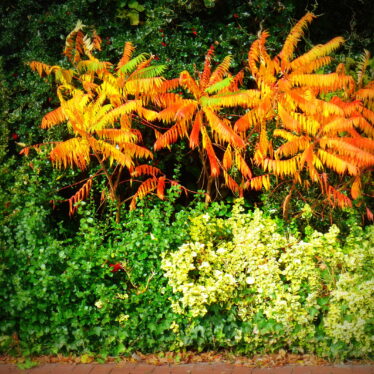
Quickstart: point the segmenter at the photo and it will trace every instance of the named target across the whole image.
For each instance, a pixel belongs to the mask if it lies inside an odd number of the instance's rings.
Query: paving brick
[[[253,368],[252,370],[252,374],[273,374],[275,372],[273,368]]]
[[[315,366],[314,368],[313,366],[312,373],[315,374],[333,374],[334,367],[332,366]]]
[[[101,364],[99,365],[93,365],[93,367],[92,371],[89,372],[89,374],[110,374],[110,373],[112,370],[114,365],[112,364]]]
[[[115,369],[114,367],[110,373],[111,374],[131,374],[135,372],[130,370],[132,369],[131,368],[121,367],[115,367]]]
[[[76,365],[72,364],[49,364],[48,366],[51,373],[52,374],[71,374],[74,369]],[[33,373],[31,369],[29,374]]]
[[[15,365],[11,364],[0,364],[0,374],[16,374],[23,373],[21,374],[25,373]]]
[[[55,370],[62,366],[59,364],[46,364],[38,366],[37,366],[27,370],[28,371],[24,371],[24,373],[31,374],[52,374],[56,371]]]
[[[191,374],[193,369],[194,365],[190,364],[182,364],[180,365],[172,365],[171,368],[171,373],[174,374]]]
[[[215,365],[212,363],[202,362],[197,363],[193,364],[192,373],[193,374],[215,374],[214,368],[215,370]]]
[[[254,368],[242,366],[238,366],[222,363],[201,363],[174,365],[168,365],[156,366],[143,363],[133,363],[124,362],[116,364],[50,364],[46,364],[33,368],[25,370],[21,370],[15,364],[0,364],[0,374],[374,374],[374,365],[339,365],[317,366],[288,366],[273,368]]]
[[[142,364],[138,364],[133,368],[134,373],[139,374],[148,374],[152,373],[155,368],[155,366],[154,365]]]
[[[332,369],[332,373],[335,374],[353,374],[352,369],[352,367],[347,365],[340,365],[336,366],[334,365]]]
[[[110,374],[130,374],[135,373],[134,369],[135,365],[134,364],[126,363],[119,363],[114,366]]]
[[[291,366],[283,366],[281,367],[277,367],[275,373],[278,374],[291,374],[291,373],[293,374],[293,367]]]
[[[235,366],[233,369],[232,374],[251,374],[253,369],[253,368],[241,366]]]
[[[216,374],[217,364],[218,363],[195,363],[194,365],[193,363],[192,374]]]
[[[290,366],[283,366],[285,367],[266,368],[255,368],[252,370],[252,374],[292,374],[293,370],[294,369]]]
[[[233,370],[233,366],[228,364],[222,363],[215,363],[211,365],[213,366],[212,367],[214,374],[231,374]]]
[[[90,374],[90,373],[93,369],[95,365],[91,364],[77,364],[73,370],[72,370],[71,374]],[[69,374],[71,373],[66,373]]]
[[[366,366],[362,366],[356,367],[358,366],[352,366],[352,374],[374,374],[374,366],[372,365],[364,365]]]
[[[312,374],[313,370],[319,367],[313,366],[296,366],[298,367],[293,367],[293,369],[292,373],[295,374]]]
[[[169,365],[161,365],[163,366],[159,366],[155,367],[154,372],[153,370],[152,374],[169,374],[171,373],[171,369]]]
[[[267,374],[265,373],[272,374],[292,374],[293,372],[293,367],[291,366],[278,366],[280,367],[261,368],[259,368],[253,369],[253,374]]]

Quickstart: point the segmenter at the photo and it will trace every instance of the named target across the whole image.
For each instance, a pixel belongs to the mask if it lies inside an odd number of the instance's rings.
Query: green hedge
[[[120,225],[110,218],[102,219],[91,204],[80,206],[80,228],[75,236],[67,235],[62,226],[53,233],[46,230],[48,215],[41,205],[42,196],[33,200],[9,218],[8,226],[2,228],[1,237],[2,242],[0,283],[1,351],[14,354],[79,354],[88,353],[101,356],[127,354],[136,351],[151,352],[187,349],[228,349],[245,354],[273,352],[283,349],[293,352],[306,352],[337,359],[370,357],[372,351],[371,338],[373,334],[373,225],[363,229],[355,224],[349,237],[339,239],[337,227],[322,235],[309,227],[304,234],[258,211],[241,212],[242,206],[214,203],[208,209],[201,202],[189,207],[177,206],[172,192],[166,202],[150,199],[142,200],[138,209],[128,213]]]

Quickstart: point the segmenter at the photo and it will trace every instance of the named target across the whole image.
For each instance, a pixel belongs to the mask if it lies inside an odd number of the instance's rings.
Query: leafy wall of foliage
[[[54,170],[46,153],[21,160],[17,153],[26,145],[67,138],[68,132],[57,127],[47,133],[39,128],[43,115],[59,106],[52,80],[41,80],[24,64],[34,60],[69,68],[61,53],[61,44],[78,19],[95,28],[103,38],[102,60],[116,63],[121,57],[124,43],[130,39],[137,47],[137,53],[151,52],[159,62],[168,64],[167,77],[171,78],[186,70],[195,73],[202,65],[202,55],[217,40],[212,66],[229,54],[233,55],[232,69],[237,72],[244,66],[249,48],[260,30],[269,29],[271,34],[267,45],[271,53],[279,50],[288,32],[284,25],[304,14],[304,4],[298,1],[271,2],[260,0],[252,1],[251,6],[241,1],[141,1],[89,0],[50,1],[47,9],[36,1],[22,0],[17,3],[7,0],[0,3],[2,29],[0,41],[2,64],[0,91],[1,167],[0,194],[1,230],[0,294],[1,304],[0,350],[12,354],[78,353],[89,352],[105,355],[128,354],[137,350],[145,352],[191,348],[199,350],[229,348],[237,352],[256,353],[273,351],[283,347],[295,352],[308,351],[335,358],[366,357],[372,353],[368,340],[373,334],[372,305],[364,300],[372,300],[372,226],[361,230],[356,224],[356,213],[346,209],[332,216],[344,231],[338,239],[335,228],[322,235],[310,228],[305,234],[296,230],[308,223],[309,209],[302,198],[294,203],[297,220],[287,222],[267,216],[278,214],[289,191],[280,189],[262,194],[262,207],[267,213],[258,219],[284,244],[292,238],[295,247],[307,247],[310,252],[289,254],[278,247],[268,256],[258,256],[265,263],[270,259],[280,272],[284,265],[292,272],[311,274],[319,294],[310,293],[311,285],[306,281],[289,293],[287,280],[281,276],[274,280],[274,289],[298,299],[298,313],[290,317],[290,321],[280,321],[270,316],[277,303],[268,302],[264,308],[252,301],[255,294],[250,273],[235,289],[237,299],[217,291],[205,305],[207,312],[194,314],[187,310],[180,310],[174,306],[185,301],[183,285],[175,293],[175,280],[164,276],[167,258],[183,263],[188,257],[177,259],[183,248],[198,247],[200,259],[207,255],[196,242],[209,247],[208,269],[222,268],[225,257],[220,255],[220,249],[228,247],[235,253],[231,240],[242,219],[248,224],[246,235],[251,237],[251,216],[237,215],[230,219],[231,207],[228,203],[214,203],[207,208],[202,202],[185,207],[187,199],[178,200],[174,188],[163,202],[152,198],[141,201],[134,212],[123,211],[121,221],[116,223],[113,218],[114,206],[109,202],[105,213],[99,196],[106,184],[102,182],[92,189],[88,204],[81,203],[76,217],[69,221],[65,205],[53,205],[54,200],[71,198],[78,176],[76,170]],[[298,48],[301,56],[311,42],[324,42],[334,35],[344,33],[351,18],[345,1],[344,6],[334,9],[333,22],[323,18],[326,28],[315,26]],[[183,142],[170,153],[166,150],[155,160],[178,179],[197,161],[186,151],[188,144]],[[361,5],[354,8],[360,23],[351,23],[355,35],[346,44],[351,57],[362,52],[362,46],[371,49],[369,12]],[[196,284],[205,265],[195,263],[192,256],[190,265],[195,267],[186,277]],[[328,231],[329,223],[326,216],[309,217],[311,225]],[[207,218],[212,227],[211,237],[201,237],[199,226]],[[261,205],[258,193],[250,194],[246,204],[252,209],[251,201]],[[344,19],[345,23],[337,33],[330,29],[337,19]],[[333,7],[328,1],[313,10],[330,12]],[[207,270],[204,274],[207,283],[217,279]],[[243,262],[233,260],[231,265],[242,271]],[[316,201],[320,198],[318,189],[308,191]],[[320,253],[322,241],[328,242],[329,251]],[[295,256],[303,264],[299,269],[293,268]],[[248,77],[244,84],[253,89],[253,81]],[[252,253],[252,248],[239,245],[241,250]],[[248,337],[258,335],[255,346]],[[61,189],[71,183],[72,189]],[[307,335],[300,332],[306,326]],[[199,169],[191,175],[198,177]],[[259,240],[259,247],[267,245]]]
[[[129,354],[135,351],[150,352],[187,349],[228,349],[241,354],[268,353],[283,349],[296,353],[307,352],[334,359],[371,357],[370,338],[372,334],[372,279],[373,245],[372,226],[363,230],[351,220],[352,232],[346,239],[338,239],[336,226],[324,235],[309,227],[304,234],[280,221],[258,211],[246,213],[239,204],[232,210],[228,204],[214,203],[208,210],[201,201],[187,209],[174,204],[178,194],[170,193],[167,202],[153,199],[143,200],[135,211],[128,212],[123,223],[116,224],[111,214],[104,222],[95,212],[93,202],[79,207],[80,227],[74,238],[61,226],[54,232],[45,233],[48,218],[41,204],[45,198],[38,193],[38,179],[33,174],[31,180],[36,188],[22,184],[28,202],[1,233],[2,243],[8,246],[2,253],[1,278],[1,352],[13,354],[90,354],[100,357]],[[201,225],[209,230],[202,232]]]

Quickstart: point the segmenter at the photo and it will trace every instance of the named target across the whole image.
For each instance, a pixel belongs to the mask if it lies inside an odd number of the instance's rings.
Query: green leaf
[[[206,89],[205,88],[205,92],[210,93],[210,94],[215,93],[229,86],[233,79],[232,77],[228,77],[214,84]]]
[[[128,16],[130,21],[130,25],[135,26],[139,24],[139,12],[135,10],[130,10],[132,11],[128,12]]]
[[[205,7],[209,8],[213,8],[215,5],[215,0],[204,0],[204,3]]]
[[[129,61],[128,63],[122,66],[119,70],[125,74],[129,73],[135,69],[138,64],[139,66],[139,64],[147,59],[147,55],[146,53],[142,53]]]
[[[18,368],[22,369],[23,370],[30,369],[34,367],[38,366],[38,362],[33,361],[28,358],[23,363],[19,363],[17,364]]]

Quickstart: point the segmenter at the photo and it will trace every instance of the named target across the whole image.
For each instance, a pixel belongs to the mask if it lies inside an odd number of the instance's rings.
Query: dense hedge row
[[[82,205],[79,212],[80,228],[74,236],[61,226],[48,232],[48,218],[39,191],[39,177],[22,186],[27,203],[14,214],[14,220],[2,231],[1,298],[1,352],[13,354],[88,354],[98,356],[129,354],[135,351],[150,352],[190,349],[206,350],[228,349],[240,354],[267,353],[284,349],[296,353],[306,352],[333,359],[366,358],[372,355],[373,271],[373,225],[363,230],[350,219],[351,235],[339,240],[337,227],[333,227],[324,235],[307,226],[303,234],[297,228],[260,211],[245,213],[240,205],[214,203],[207,209],[201,201],[185,209],[175,204],[176,195],[170,194],[167,201],[143,199],[136,211],[128,212],[120,224],[115,223],[112,216],[103,221],[96,215],[93,204]],[[309,212],[306,207],[303,221],[307,225]]]
[[[54,170],[46,153],[21,158],[18,154],[23,146],[65,138],[65,130],[56,128],[47,133],[38,128],[43,115],[58,106],[54,85],[33,74],[25,63],[34,60],[68,66],[60,52],[63,41],[79,19],[96,29],[103,38],[103,60],[118,61],[125,41],[131,40],[141,52],[153,53],[159,62],[168,64],[168,77],[173,77],[183,70],[199,71],[205,51],[216,41],[216,61],[228,54],[234,55],[233,71],[240,71],[258,31],[267,28],[273,36],[269,39],[270,50],[278,50],[289,30],[285,26],[306,13],[303,2],[290,0],[273,2],[256,0],[250,2],[214,0],[175,1],[77,0],[41,2],[3,0],[0,5],[1,22],[0,47],[0,202],[0,352],[14,355],[88,353],[101,356],[185,349],[227,349],[246,354],[287,350],[294,352],[314,352],[321,356],[342,359],[350,357],[364,358],[372,356],[373,317],[373,226],[362,228],[360,215],[350,208],[312,217],[310,207],[301,199],[295,200],[295,219],[286,222],[279,218],[287,191],[281,188],[265,193],[251,193],[243,203],[234,205],[224,190],[221,202],[205,205],[201,194],[182,197],[172,188],[163,202],[150,197],[140,202],[135,211],[123,211],[120,223],[115,222],[111,202],[104,207],[99,197],[105,182],[95,187],[86,203],[80,203],[77,216],[68,218],[66,204],[53,205],[55,201],[71,197],[72,190],[64,187],[77,181],[77,170]],[[299,47],[302,52],[315,42],[324,42],[334,35],[344,34],[348,40],[338,61],[348,62],[347,69],[355,70],[355,58],[365,48],[372,48],[369,7],[344,0],[338,9],[332,0],[316,6],[315,13],[326,12]],[[157,161],[177,179],[187,172],[196,177],[200,174],[184,142],[161,155]],[[318,201],[319,191],[310,189],[309,194]],[[190,184],[192,178],[187,177],[182,181]],[[371,80],[369,68],[365,80]],[[330,224],[332,219],[341,230]]]

